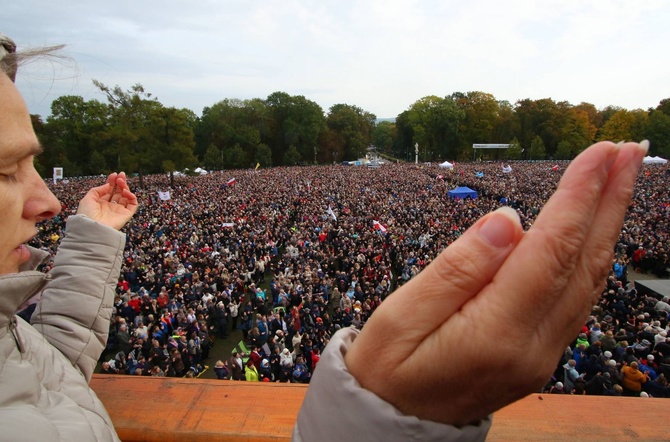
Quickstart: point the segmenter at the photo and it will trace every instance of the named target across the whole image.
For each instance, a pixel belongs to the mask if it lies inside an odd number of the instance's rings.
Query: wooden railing
[[[170,378],[100,375],[94,375],[91,385],[105,405],[114,423],[119,436],[124,442],[143,441],[171,442],[228,441],[288,441],[307,389],[306,385]],[[487,441],[670,441],[670,428],[667,424],[670,410],[670,399],[555,395],[533,394],[495,413]]]

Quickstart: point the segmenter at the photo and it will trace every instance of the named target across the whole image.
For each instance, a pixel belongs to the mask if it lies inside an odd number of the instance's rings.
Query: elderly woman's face
[[[29,260],[30,256],[25,244],[37,234],[36,223],[54,216],[60,211],[60,204],[36,171],[33,164],[34,156],[42,150],[33,131],[28,111],[17,89],[7,76],[0,72],[0,274],[17,273],[20,265]]]

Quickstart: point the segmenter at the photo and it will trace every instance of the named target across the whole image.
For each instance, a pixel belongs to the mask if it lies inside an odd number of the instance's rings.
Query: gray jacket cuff
[[[349,346],[359,333],[354,327],[341,330],[334,335],[324,351],[313,376],[300,411],[293,433],[293,441],[383,440],[389,442],[414,440],[419,441],[484,441],[491,424],[492,415],[475,425],[468,425],[460,428],[403,415],[400,411],[371,392],[361,387],[355,378],[349,373],[344,361],[344,357]]]

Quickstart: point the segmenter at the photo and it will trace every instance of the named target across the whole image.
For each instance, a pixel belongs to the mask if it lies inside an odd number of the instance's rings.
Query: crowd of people
[[[501,163],[459,163],[449,172],[432,165],[388,164],[376,169],[341,165],[214,172],[203,176],[178,176],[172,188],[168,176],[144,176],[142,189],[136,176],[128,180],[141,203],[136,215],[126,226],[127,241],[103,372],[158,376],[198,376],[217,338],[224,338],[233,330],[242,330],[248,353],[235,352],[229,360],[217,360],[213,365],[219,379],[308,383],[321,354],[333,333],[342,327],[361,327],[392,291],[415,276],[479,218],[504,204],[516,209],[525,229],[529,228],[558,183],[566,163],[514,162],[505,174]],[[670,375],[669,299],[656,299],[637,292],[628,279],[628,268],[668,277],[670,241],[667,222],[670,211],[666,166],[645,166],[640,173],[603,296],[580,334],[566,351],[545,391],[552,393],[670,396],[667,380]],[[54,252],[63,235],[64,223],[85,191],[97,178],[64,179],[50,186],[63,205],[60,215],[43,223],[33,245]],[[446,191],[462,184],[478,191],[477,199],[448,199]]]

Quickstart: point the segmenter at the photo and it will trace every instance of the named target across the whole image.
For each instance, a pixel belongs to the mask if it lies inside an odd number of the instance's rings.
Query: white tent
[[[648,156],[643,159],[643,164],[666,164],[668,160],[662,158],[657,156],[654,157]]]
[[[442,168],[453,169],[453,164],[447,161],[444,162],[439,164],[439,167]]]
[[[195,172],[199,174],[199,175],[203,175],[207,174],[207,171],[199,167],[195,169]]]

